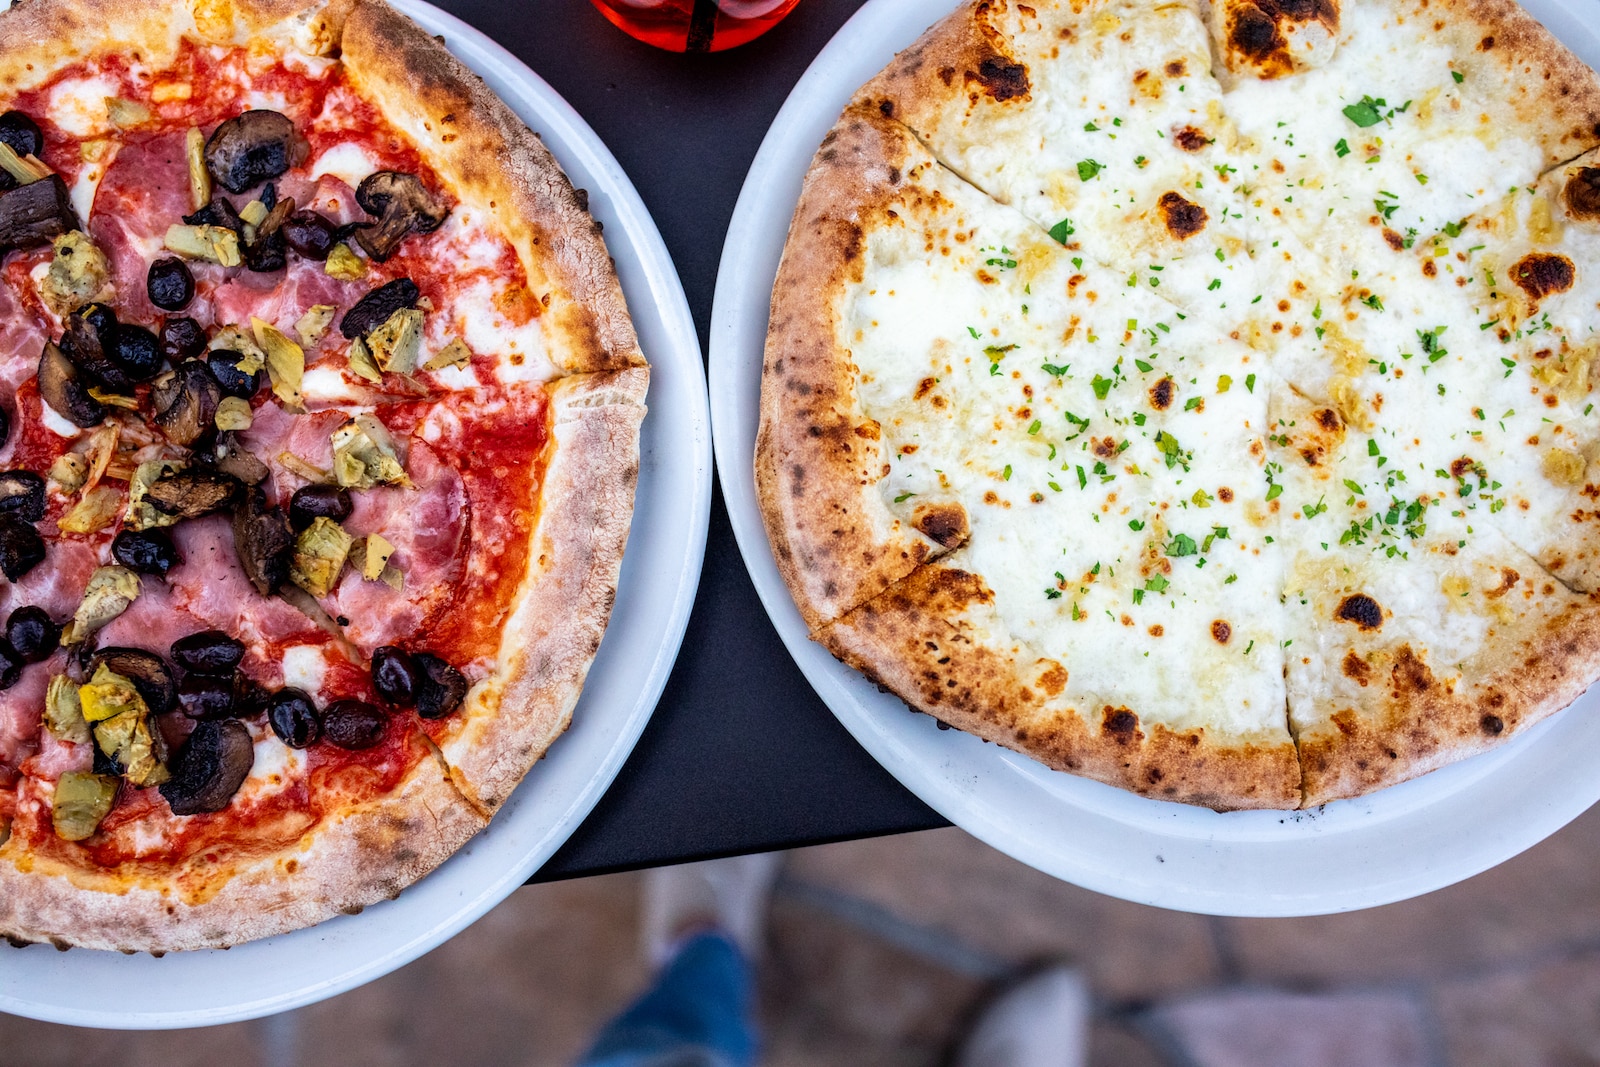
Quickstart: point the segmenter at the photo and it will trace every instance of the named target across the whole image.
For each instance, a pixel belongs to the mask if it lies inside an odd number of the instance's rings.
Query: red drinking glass
[[[669,51],[699,53],[727,50],[753,40],[779,22],[795,7],[799,0],[591,0],[611,22],[636,39]]]

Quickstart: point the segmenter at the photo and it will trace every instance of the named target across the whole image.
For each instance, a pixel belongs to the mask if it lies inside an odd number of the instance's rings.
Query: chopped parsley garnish
[[[1199,549],[1196,541],[1184,533],[1176,533],[1171,541],[1164,546],[1164,554],[1169,557],[1176,558],[1198,554]]]
[[[1145,527],[1145,521],[1136,519],[1134,520],[1130,520],[1128,524],[1130,529],[1135,532],[1142,531]]]
[[[1071,441],[1081,434],[1090,425],[1090,420],[1086,418],[1081,418],[1077,416],[1069,411],[1062,411],[1067,422],[1076,428],[1075,432],[1065,440]]]
[[[1070,218],[1064,218],[1047,230],[1050,237],[1060,244],[1065,245],[1069,237],[1075,233],[1075,228]]]
[[[1457,222],[1446,222],[1442,228],[1443,232],[1449,237],[1453,239],[1459,237],[1466,227],[1469,220],[1464,218]]]
[[[1335,144],[1334,149],[1337,156],[1341,158],[1350,154],[1351,150],[1346,139],[1342,138]]]
[[[1268,486],[1265,496],[1265,500],[1269,502],[1275,499],[1283,493],[1283,486],[1273,483]]]
[[[1057,365],[1046,363],[1041,365],[1041,369],[1048,374],[1058,378],[1067,374],[1070,369],[1070,365]]]
[[[1012,466],[1008,463],[1004,468],[1002,474],[1002,479],[1008,481],[1011,479],[1012,473]]]
[[[1302,510],[1305,518],[1310,519],[1325,512],[1327,508],[1323,498],[1319,497],[1317,504],[1304,504]]]
[[[902,503],[906,500],[917,495],[916,493],[908,491],[901,493],[894,498],[894,503]]]
[[[1077,172],[1080,180],[1086,182],[1097,176],[1103,170],[1103,165],[1092,159],[1085,159],[1077,163]]]
[[[1199,397],[1191,397],[1186,402],[1184,408],[1185,411],[1195,410],[1201,408],[1204,402],[1203,398]]]
[[[1115,383],[1115,379],[1106,377],[1096,374],[1092,381],[1092,387],[1097,399],[1104,401]]]
[[[1362,303],[1378,311],[1383,311],[1384,307],[1383,303],[1379,295],[1374,293],[1369,295],[1361,300]]]
[[[1245,377],[1245,382],[1247,390],[1253,395],[1253,391],[1256,380],[1256,375],[1252,373]]]
[[[1034,419],[1027,429],[1027,433],[1030,435],[1036,435],[1042,427],[1042,421],[1038,419]]]
[[[1189,469],[1189,461],[1192,457],[1192,452],[1187,452],[1183,450],[1177,438],[1164,430],[1160,430],[1157,434],[1154,442],[1159,450],[1164,454],[1166,466],[1170,469],[1180,464],[1187,473]]]
[[[1455,83],[1459,84],[1464,82],[1464,75],[1458,71],[1451,71],[1452,77]]]
[[[1382,114],[1380,109],[1385,106],[1385,102],[1382,98],[1374,99],[1369,96],[1364,96],[1360,102],[1347,106],[1342,109],[1344,115],[1352,122],[1360,128],[1367,128],[1375,125],[1382,121]]]
[[[1096,125],[1094,121],[1091,120],[1085,124],[1083,128],[1085,132],[1097,132],[1101,129]]]

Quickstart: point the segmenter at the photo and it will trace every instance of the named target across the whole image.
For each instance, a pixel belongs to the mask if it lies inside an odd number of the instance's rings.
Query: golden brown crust
[[[52,872],[43,860],[0,846],[0,935],[14,940],[123,951],[165,951],[227,947],[305,927],[392,897],[439,865],[488,823],[449,784],[437,760],[425,756],[397,790],[313,829],[294,848],[246,863],[212,895],[188,899],[179,887],[184,874],[164,869],[135,884],[82,886],[84,871]]]
[[[1328,666],[1356,683],[1359,697],[1329,697],[1323,726],[1301,731],[1298,741],[1305,778],[1305,807],[1366,793],[1404,781],[1502,744],[1524,729],[1567,706],[1583,692],[1600,666],[1600,599],[1566,590],[1526,559],[1527,577],[1508,569],[1503,587],[1490,591],[1496,601],[1516,607],[1491,626],[1485,649],[1462,665],[1446,665],[1406,640],[1395,645],[1358,637],[1360,610],[1349,610],[1329,625],[1333,634],[1349,639],[1333,643]]]
[[[549,409],[551,454],[540,493],[538,521],[533,533],[530,569],[507,623],[500,651],[501,674],[475,690],[441,750],[462,793],[487,814],[496,811],[547,748],[566,729],[609,619],[630,526],[639,461],[639,435],[648,383],[646,367],[565,379],[555,384]]]
[[[1577,57],[1514,0],[1418,0],[1411,17],[1440,22],[1469,76],[1466,86],[1480,85],[1486,94],[1479,100],[1498,124],[1513,124],[1519,134],[1534,136],[1544,151],[1546,167],[1575,157],[1600,143],[1600,77]],[[1486,77],[1473,73],[1488,67]]]
[[[414,23],[379,0],[358,0],[343,26],[342,55],[353,85],[382,107],[388,119],[418,142],[433,167],[462,199],[492,212],[522,259],[532,290],[544,305],[542,326],[558,338],[551,346],[559,368],[569,373],[588,373],[645,365],[612,263],[595,220],[587,211],[587,195],[575,189],[542,142],[482,81]]]
[[[1014,55],[1007,41],[1006,23],[1012,11],[1008,0],[972,0],[939,21],[856,93],[851,105],[902,123],[924,140],[935,130],[959,128],[976,110],[1025,110],[1033,91],[1029,68]],[[993,122],[993,113],[984,117]]]
[[[860,282],[866,234],[907,191],[906,174],[912,163],[932,163],[901,127],[870,112],[849,111],[824,142],[807,174],[775,285],[765,355],[755,465],[758,496],[779,567],[809,626],[816,628],[886,588],[917,565],[951,548],[900,521],[887,507],[876,485],[888,470],[877,427],[861,410],[848,350],[840,339],[839,310],[847,287]],[[940,523],[934,533],[947,535],[948,524]]]
[[[1060,662],[1036,656],[1008,635],[982,578],[945,561],[922,566],[888,591],[814,633],[814,639],[876,683],[943,722],[1022,753],[1046,765],[1152,797],[1225,809],[1294,808],[1300,799],[1299,765],[1289,738],[1219,738],[1200,730],[1176,732],[1161,724],[1146,724],[1128,707],[1078,707],[1063,694],[1070,672]]]

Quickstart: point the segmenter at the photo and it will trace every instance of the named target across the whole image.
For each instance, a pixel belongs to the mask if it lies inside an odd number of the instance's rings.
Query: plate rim
[[[758,320],[763,337],[777,258],[761,239],[776,227],[780,251],[807,162],[848,96],[956,2],[931,5],[914,0],[870,0],[846,22],[808,68],[776,116],[749,170],[729,225],[718,275],[711,322],[708,375],[718,473],[737,543],[764,607],[808,683],[857,741],[908,789],[953,823],[1020,861],[1075,884],[1144,904],[1213,914],[1259,916],[1324,914],[1393,902],[1444,887],[1502,862],[1549,836],[1600,799],[1600,781],[1559,796],[1528,794],[1521,824],[1488,818],[1482,840],[1439,863],[1436,858],[1395,857],[1365,885],[1327,893],[1269,883],[1232,891],[1215,888],[1241,851],[1305,863],[1303,842],[1348,842],[1398,820],[1418,822],[1418,812],[1454,803],[1526,769],[1532,749],[1546,759],[1585,718],[1576,708],[1549,718],[1502,748],[1365,797],[1306,813],[1216,813],[1124,794],[1121,804],[1087,794],[1110,788],[1046,770],[1028,759],[954,731],[937,734],[926,716],[906,716],[898,698],[885,697],[813,642],[776,567],[754,492],[753,446],[762,354],[749,325]],[[1061,815],[1151,805],[1146,823],[1170,819],[1183,834],[1144,834],[1134,873],[1041,846],[1041,837],[1062,831],[980,800],[993,779],[1013,773],[1049,778],[1077,796],[1076,802],[1056,801]],[[1600,61],[1597,0],[1530,0],[1524,5],[1565,41],[1582,35],[1591,61]],[[1186,851],[1187,866],[1167,861],[1174,845]],[[1289,829],[1275,835],[1263,824],[1276,816]],[[1600,688],[1574,702],[1600,706]],[[1207,880],[1213,888],[1178,883],[1184,877]],[[905,720],[923,720],[920,740]],[[1107,831],[1128,831],[1107,815]],[[809,129],[813,135],[806,145],[793,140]],[[748,387],[753,362],[756,395]]]
[[[449,49],[480,76],[505,78],[528,112],[506,101],[537,132],[570,175],[577,160],[591,187],[591,211],[607,225],[608,246],[626,236],[634,279],[623,288],[635,321],[650,315],[656,335],[646,347],[653,371],[648,402],[655,408],[664,390],[690,417],[684,426],[646,418],[645,434],[659,433],[690,461],[675,477],[687,501],[673,511],[688,518],[659,561],[671,567],[656,599],[668,606],[664,628],[656,614],[654,654],[626,704],[607,721],[611,740],[578,788],[568,788],[531,827],[510,826],[513,817],[553,776],[551,755],[537,764],[493,823],[405,893],[414,898],[426,892],[438,921],[377,951],[353,951],[362,961],[331,974],[303,978],[295,988],[198,1007],[101,1010],[17,993],[24,969],[58,987],[75,972],[115,973],[124,979],[143,969],[187,969],[184,960],[220,959],[223,972],[260,964],[259,956],[286,953],[318,957],[339,951],[364,924],[373,926],[404,905],[407,896],[314,926],[226,950],[131,956],[82,949],[62,954],[43,944],[7,950],[10,966],[0,967],[0,1011],[48,1022],[92,1028],[173,1029],[246,1021],[311,1004],[365,984],[411,962],[474,923],[523,884],[576,830],[614,781],[654,711],[679,653],[698,588],[709,529],[713,463],[703,355],[682,281],[653,217],[616,157],[570,103],[510,51],[481,30],[423,0],[390,0],[391,4],[435,34],[444,34]],[[637,523],[624,558],[617,605],[574,713],[572,733],[603,682],[600,663],[623,640],[617,634],[624,603],[642,596],[647,576],[628,577],[640,567]],[[508,852],[496,878],[451,887],[452,867],[465,868],[468,856],[496,846],[502,836]],[[562,737],[551,750],[556,755],[576,750],[575,738]],[[648,464],[641,464],[640,496],[645,495]],[[13,966],[30,954],[41,962]]]

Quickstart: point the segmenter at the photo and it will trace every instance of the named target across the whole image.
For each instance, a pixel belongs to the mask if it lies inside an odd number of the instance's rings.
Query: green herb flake
[[[1086,182],[1093,179],[1104,169],[1103,165],[1092,159],[1085,159],[1077,163],[1076,168],[1080,180]]]

